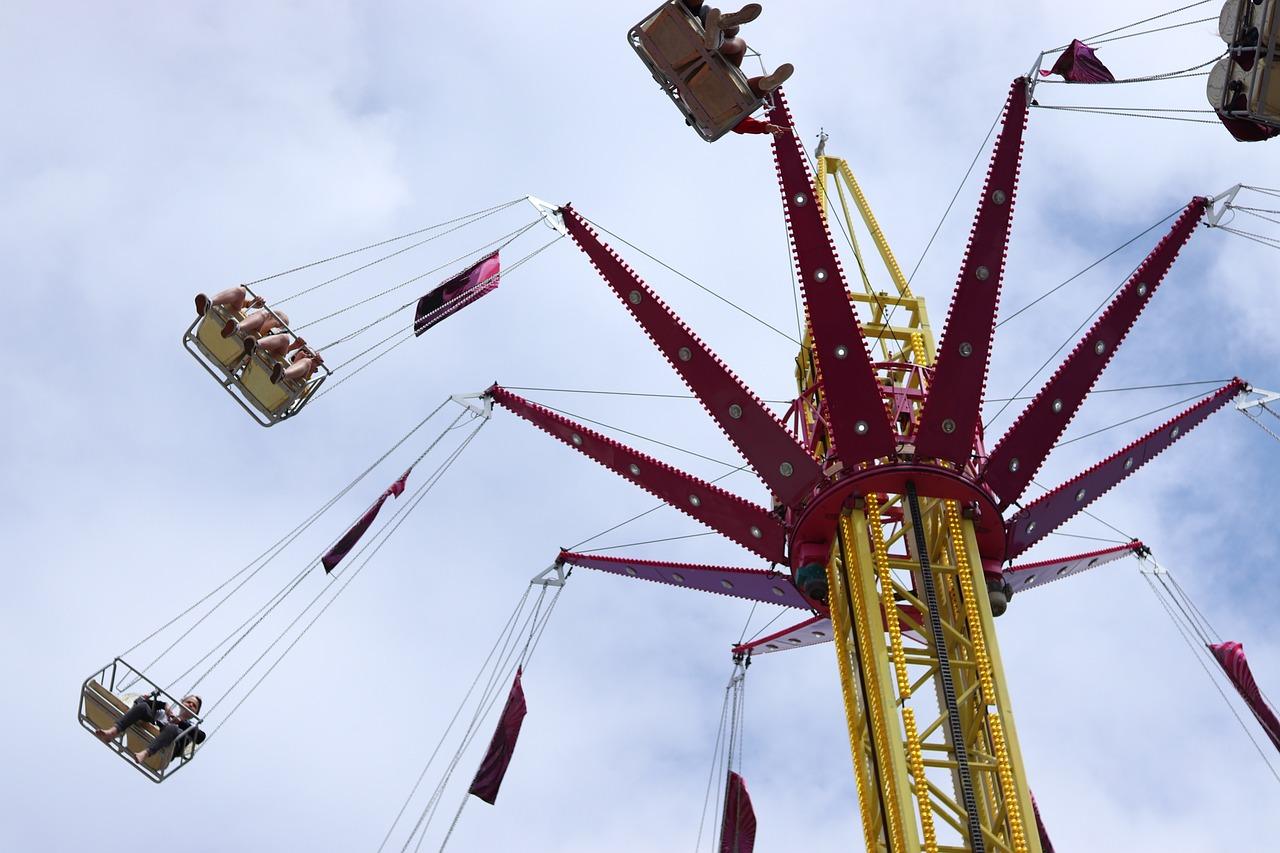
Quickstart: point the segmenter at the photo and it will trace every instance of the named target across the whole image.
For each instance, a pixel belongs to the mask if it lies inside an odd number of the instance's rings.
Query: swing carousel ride
[[[796,397],[779,417],[629,265],[580,210],[532,199],[533,221],[356,304],[368,303],[445,269],[459,270],[432,290],[314,348],[298,333],[348,308],[293,326],[280,305],[399,254],[517,207],[519,199],[252,282],[239,292],[204,300],[182,341],[192,356],[257,422],[269,427],[298,415],[313,400],[496,288],[504,277],[565,236],[576,245],[743,459],[768,494],[759,504],[647,454],[500,384],[446,401],[369,467],[247,567],[86,680],[81,695],[80,723],[101,735],[140,701],[152,711],[107,744],[155,782],[164,781],[201,751],[210,715],[252,674],[257,678],[220,720],[225,723],[440,480],[498,407],[516,415],[751,554],[748,565],[713,565],[562,550],[526,590],[466,698],[477,708],[454,758],[400,848],[421,844],[451,774],[491,710],[506,696],[493,739],[468,790],[493,804],[525,716],[522,675],[573,568],[580,568],[794,610],[793,625],[732,646],[731,717],[738,719],[746,669],[757,657],[828,642],[835,655],[857,791],[861,844],[870,852],[998,851],[1052,853],[1027,779],[994,623],[1021,593],[1132,556],[1181,629],[1217,664],[1278,750],[1280,723],[1254,682],[1240,644],[1222,640],[1141,541],[1030,562],[1027,552],[1230,403],[1264,426],[1277,395],[1233,378],[1107,457],[1037,496],[1028,490],[1194,234],[1205,225],[1280,249],[1280,238],[1233,227],[1237,214],[1274,224],[1276,189],[1241,184],[1212,196],[1198,195],[1149,230],[1149,253],[1102,307],[1002,436],[987,436],[982,413],[1029,114],[1036,107],[1115,113],[1116,108],[1042,104],[1040,86],[1058,82],[1089,86],[1195,77],[1206,81],[1212,119],[1167,114],[1173,120],[1221,123],[1237,141],[1261,141],[1280,133],[1280,0],[1229,0],[1217,20],[1227,48],[1219,58],[1178,72],[1117,80],[1094,52],[1098,44],[1166,28],[1118,35],[1155,18],[1046,52],[1008,90],[946,319],[936,342],[924,300],[912,290],[848,162],[827,153],[825,134],[810,158],[781,88],[767,88],[745,74],[699,3],[671,0],[649,14],[627,34],[629,44],[696,134],[711,143],[730,132],[768,132],[806,326],[794,367]],[[160,661],[448,405],[458,414],[362,515],[181,674],[155,676]],[[755,843],[755,813],[735,759],[742,732],[728,732],[717,803],[720,851],[749,852]],[[266,300],[266,283],[388,245],[393,251],[284,298]],[[235,652],[261,651],[208,708],[174,710]],[[344,580],[324,587],[265,648],[258,629],[319,570]],[[394,332],[330,367],[321,356],[379,326]],[[502,270],[500,253],[542,224],[555,234]],[[869,234],[892,290],[877,290],[856,237]],[[850,284],[832,235],[833,222],[848,236],[861,279]],[[165,632],[177,638],[143,666],[124,660]],[[427,772],[425,768],[379,849],[385,849]],[[370,534],[388,501],[397,508]],[[413,472],[430,458],[435,467],[424,477]]]

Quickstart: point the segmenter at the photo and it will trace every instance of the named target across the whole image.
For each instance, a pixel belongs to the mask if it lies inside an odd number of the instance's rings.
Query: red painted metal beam
[[[1079,554],[1010,567],[1002,571],[1003,578],[1010,586],[1015,594],[1044,585],[1057,580],[1072,576],[1136,553],[1144,552],[1143,544],[1136,540],[1126,544]]]
[[[590,259],[597,271],[625,306],[763,482],[788,506],[795,507],[808,495],[821,475],[819,464],[802,448],[783,423],[719,358],[610,247],[601,241],[596,231],[569,205],[561,210],[569,234]]]
[[[917,429],[916,458],[938,458],[960,465],[967,463],[974,446],[985,384],[1016,194],[1027,113],[1027,80],[1021,77],[1013,82],[1005,107],[1002,128],[997,140],[939,348],[934,377]]]
[[[1130,445],[1044,495],[1013,516],[1007,524],[1008,546],[1005,558],[1013,559],[1038,542],[1186,434],[1211,414],[1249,387],[1237,378],[1155,430],[1150,432]]]
[[[701,479],[693,477],[640,451],[635,450],[521,397],[495,384],[487,392],[496,402],[662,500],[772,563],[785,563],[785,530],[779,518],[765,509]]]
[[[562,551],[558,559],[566,564],[669,585],[677,587],[807,610],[811,609],[810,602],[796,589],[788,575],[768,570],[649,560]]]
[[[891,455],[897,446],[858,318],[846,289],[846,283],[826,221],[821,211],[801,141],[782,93],[777,91],[769,112],[770,122],[792,130],[773,137],[773,149],[786,218],[820,372],[822,392],[830,416],[828,427],[837,454],[848,466]]]
[[[1198,196],[1188,204],[1171,228],[1128,280],[1110,304],[1013,424],[991,453],[982,478],[997,494],[1001,511],[1021,497],[1151,298],[1203,217],[1209,200]]]

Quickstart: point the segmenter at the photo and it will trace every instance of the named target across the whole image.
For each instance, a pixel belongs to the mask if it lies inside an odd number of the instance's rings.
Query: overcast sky
[[[0,612],[8,767],[0,784],[0,848],[14,850],[374,851],[528,580],[569,546],[653,506],[653,500],[501,410],[389,543],[187,769],[156,788],[76,726],[80,682],[279,539],[451,394],[504,385],[684,394],[683,387],[568,240],[551,246],[482,301],[337,387],[294,421],[263,431],[179,348],[197,290],[212,291],[529,194],[565,202],[782,331],[772,331],[624,246],[621,253],[763,398],[789,398],[797,321],[768,140],[734,135],[708,146],[688,130],[624,41],[644,4],[9,3],[0,37],[6,131],[0,139],[0,261],[8,306],[0,534],[10,554]],[[1028,775],[1056,844],[1062,851],[1265,851],[1280,830],[1273,777],[1129,560],[1019,597],[997,625]],[[732,644],[776,615],[742,602],[582,571],[572,577],[525,680],[530,715],[498,805],[469,804],[452,839],[458,850],[662,851],[694,849]],[[787,95],[809,147],[825,127],[830,152],[850,159],[906,269],[913,268],[1009,89],[1042,50],[1163,11],[1165,3],[955,3],[921,15],[892,4],[778,2],[744,32],[769,65],[796,63]],[[1240,182],[1280,186],[1276,144],[1240,145],[1218,126],[1040,111],[1031,116],[1001,312],[1006,316],[1187,202]],[[1264,691],[1280,683],[1274,495],[1280,446],[1229,408],[1095,506],[1100,518],[1149,544],[1226,638],[1243,641]],[[760,851],[857,849],[857,807],[831,646],[759,658],[749,673],[743,771],[756,803]],[[1218,231],[1200,230],[1100,384],[1108,388],[1241,377],[1262,387],[1280,387],[1276,252]],[[1009,397],[1154,245],[1154,233],[1000,329],[987,393]],[[323,548],[446,426],[433,420],[154,671],[159,681],[175,678]],[[531,398],[735,465],[734,452],[694,401],[527,391]],[[308,322],[427,271],[535,219],[519,206],[290,304],[295,322]],[[1118,78],[1187,69],[1221,52],[1213,23],[1202,24],[1100,48]],[[940,335],[987,154],[914,278]],[[1042,86],[1041,102],[1203,109],[1202,79],[1074,92]],[[1052,486],[1161,422],[1173,409],[1063,447],[1037,479]],[[1188,397],[1196,387],[1098,395],[1068,431],[1080,435]],[[318,573],[200,688],[210,704],[326,582]],[[757,565],[734,545],[706,536],[620,550],[640,556]],[[594,541],[599,548],[702,532],[693,520],[663,509]],[[313,343],[325,343],[434,286],[446,271],[314,328]],[[465,756],[422,849],[437,849],[479,755]],[[349,259],[263,284],[272,300],[357,265]],[[643,442],[640,448],[706,478],[731,467]],[[503,253],[508,264],[555,236],[539,224]],[[1102,547],[1089,540],[1049,537],[1039,558]],[[723,482],[757,501],[767,498],[747,473]],[[1066,529],[1080,536],[1119,537],[1088,518]],[[353,342],[334,349],[333,365],[364,348]],[[1216,15],[1213,2],[1172,21]]]

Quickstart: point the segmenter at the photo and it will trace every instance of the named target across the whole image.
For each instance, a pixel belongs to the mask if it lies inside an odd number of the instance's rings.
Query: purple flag
[[[1211,651],[1276,748],[1280,751],[1280,721],[1263,697],[1254,679],[1244,653],[1242,643],[1228,641],[1221,643],[1208,645]]]
[[[499,286],[500,263],[499,252],[494,252],[467,269],[449,279],[422,297],[417,304],[414,327],[415,336],[419,336],[430,328]]]
[[[1059,57],[1050,70],[1041,70],[1040,74],[1047,77],[1053,74],[1060,74],[1067,82],[1084,83],[1113,83],[1115,79],[1112,73],[1096,56],[1095,50],[1076,38]]]
[[[725,807],[721,830],[720,853],[752,853],[757,829],[757,823],[750,797],[743,779],[737,772],[729,771],[725,797]]]
[[[386,500],[391,497],[397,497],[404,491],[407,478],[411,472],[411,467],[382,494],[366,512],[321,559],[327,574],[353,549],[374,521]]]
[[[527,708],[521,682],[522,668],[518,668],[508,699],[488,749],[469,789],[469,793],[490,804],[494,804],[512,756]]]

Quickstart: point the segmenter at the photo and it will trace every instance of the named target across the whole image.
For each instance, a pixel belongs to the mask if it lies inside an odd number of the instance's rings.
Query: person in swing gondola
[[[160,732],[145,749],[132,754],[139,765],[173,744],[175,753],[184,749],[188,742],[202,743],[207,734],[199,729],[192,731],[193,715],[198,714],[202,705],[201,697],[193,694],[186,696],[179,704],[167,705],[159,699],[158,692],[140,696],[134,701],[133,706],[108,729],[95,731],[95,736],[104,743],[109,743],[138,722],[148,722],[158,727]]]
[[[715,49],[733,65],[740,68],[747,52],[747,43],[739,35],[741,25],[757,19],[763,10],[760,3],[749,3],[737,12],[727,13],[705,4],[703,0],[681,0],[686,8],[700,20],[704,28],[704,42],[708,49]],[[747,82],[752,93],[759,98],[764,98],[783,84],[794,72],[794,65],[785,62],[771,74],[749,78]],[[779,125],[747,117],[732,128],[733,132],[741,134],[761,134],[768,133],[776,135],[786,133],[788,129]]]
[[[221,337],[226,338],[237,333],[245,337],[246,343],[271,334],[274,330],[285,328],[290,320],[284,312],[268,310],[264,299],[259,296],[250,297],[246,287],[238,286],[220,292],[211,297],[203,293],[196,294],[195,303],[198,316],[204,316],[210,305],[224,307],[231,316],[221,331]],[[234,317],[243,311],[250,311],[243,321],[237,321]]]

